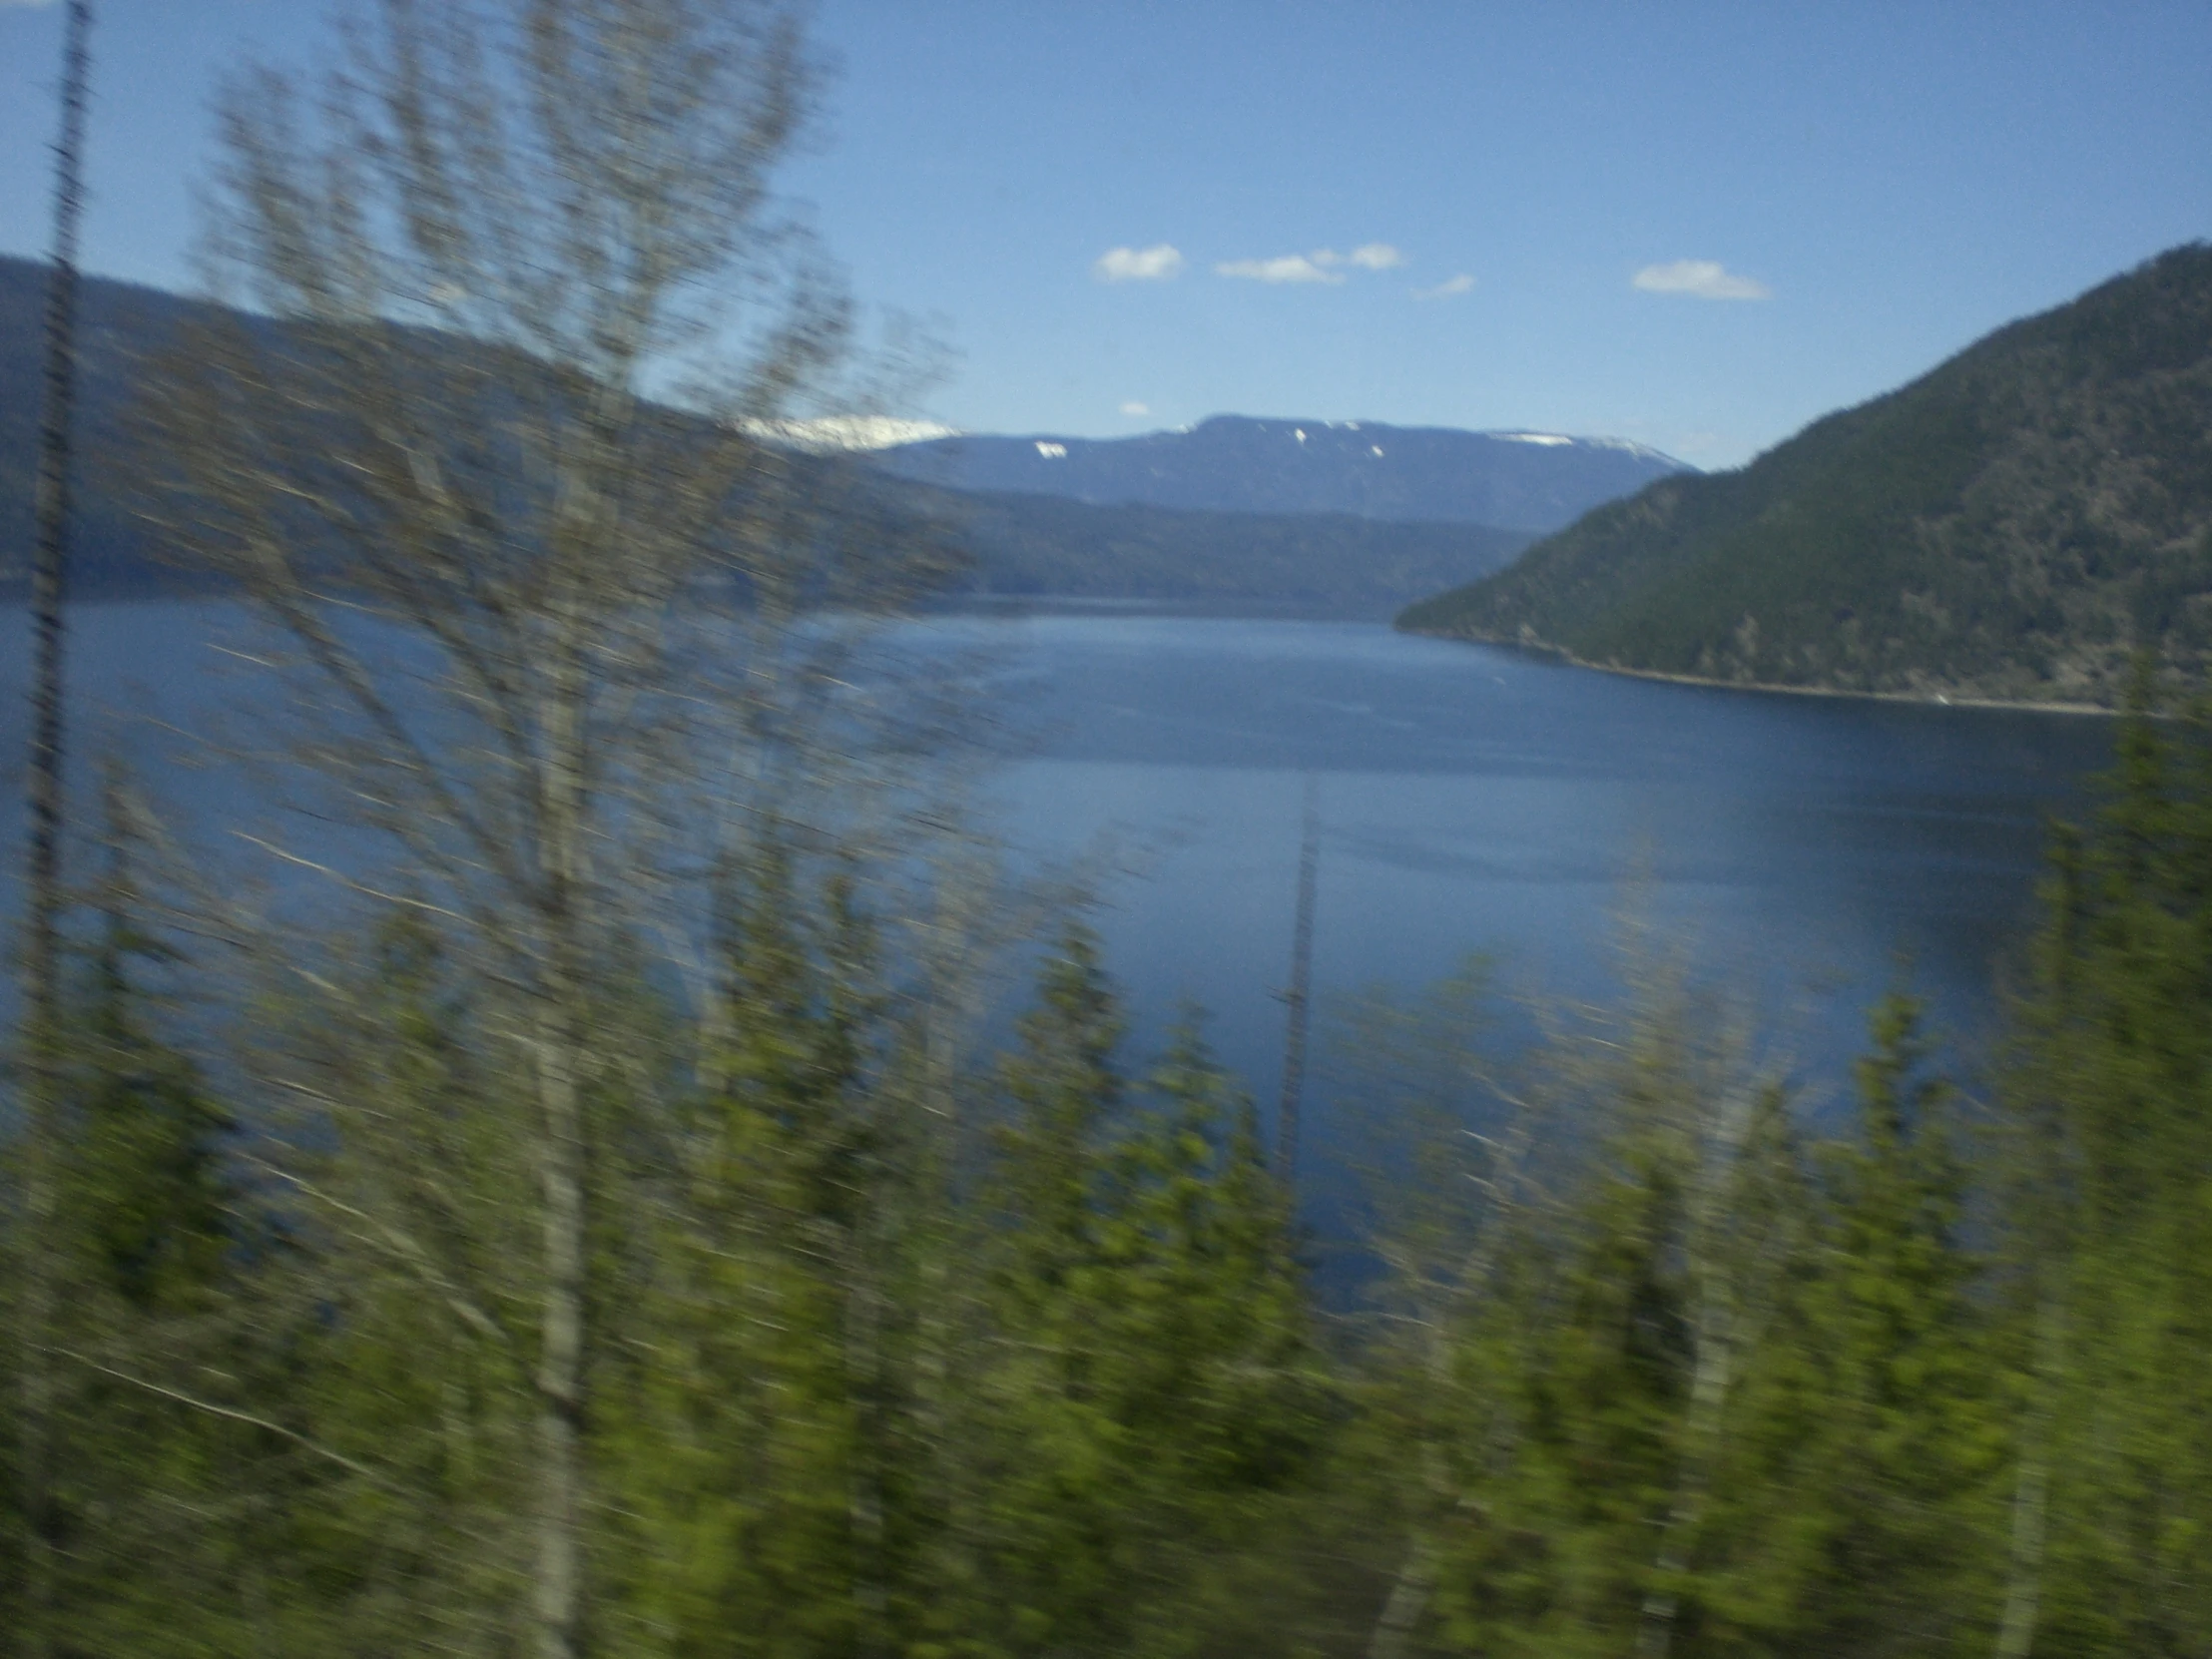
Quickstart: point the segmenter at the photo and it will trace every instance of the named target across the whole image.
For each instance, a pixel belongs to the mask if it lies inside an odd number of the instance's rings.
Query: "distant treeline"
[[[1202,601],[1261,601],[1292,604],[1347,616],[1385,618],[1406,601],[1450,582],[1503,568],[1534,539],[1533,533],[1462,524],[1388,522],[1343,514],[1269,514],[1192,511],[1139,505],[1101,506],[1032,495],[947,493],[943,499],[954,536],[972,551],[971,591],[994,595]]]

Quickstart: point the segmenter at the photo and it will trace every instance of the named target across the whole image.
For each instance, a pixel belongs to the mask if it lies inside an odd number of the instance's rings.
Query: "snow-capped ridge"
[[[1562,527],[1595,505],[1634,492],[1658,477],[1688,468],[1629,440],[1584,437],[1524,428],[1484,431],[1358,421],[1222,415],[1186,426],[1106,438],[1043,433],[965,436],[893,447],[877,463],[899,475],[958,489],[1044,495],[1101,505],[1141,505],[1195,511],[1282,514],[1336,514],[1382,521],[1470,524],[1540,532]]]
[[[838,415],[822,417],[743,421],[745,432],[810,452],[825,453],[884,450],[918,442],[938,441],[963,435],[959,429],[937,421],[876,415]]]

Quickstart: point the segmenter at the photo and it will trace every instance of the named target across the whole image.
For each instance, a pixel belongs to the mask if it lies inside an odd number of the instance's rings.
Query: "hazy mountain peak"
[[[1658,477],[1691,469],[1670,457],[1631,441],[1521,430],[1480,432],[1440,427],[1403,427],[1384,422],[1217,414],[1192,425],[1103,440],[1055,433],[968,434],[883,449],[878,463],[897,475],[962,489],[1047,495],[1102,505],[1138,504],[1194,510],[1272,513],[1338,513],[1384,521],[1470,523],[1526,530],[1557,529],[1599,503],[1631,493]]]

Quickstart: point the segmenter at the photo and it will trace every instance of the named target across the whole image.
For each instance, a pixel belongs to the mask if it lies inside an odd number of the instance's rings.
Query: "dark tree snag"
[[[1304,1073],[1306,1069],[1314,911],[1318,870],[1319,830],[1315,779],[1309,774],[1305,789],[1291,981],[1283,996],[1288,1008],[1285,1056],[1277,1122],[1276,1162],[1278,1175],[1286,1189],[1295,1189]]]
[[[82,204],[81,170],[91,15],[89,0],[71,0],[67,16],[54,201],[54,246],[45,321],[45,349],[31,602],[35,638],[30,755],[23,1046],[27,1084],[21,1458],[29,1601],[25,1652],[40,1659],[53,1650],[56,1518],[53,1505],[54,1397],[49,1351],[57,1294],[57,1263],[53,1240],[59,1108],[61,845],[63,823],[64,609],[74,388],[77,233]]]

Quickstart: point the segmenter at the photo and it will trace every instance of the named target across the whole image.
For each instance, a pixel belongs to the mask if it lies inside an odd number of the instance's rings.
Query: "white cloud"
[[[1475,278],[1470,275],[1461,273],[1456,275],[1433,286],[1411,290],[1414,298],[1423,300],[1458,296],[1470,292],[1475,285]]]
[[[1349,265],[1372,271],[1382,271],[1403,265],[1405,260],[1401,252],[1392,245],[1374,243],[1360,247],[1347,256],[1326,248],[1307,256],[1318,268],[1333,269]]]
[[[1247,278],[1269,283],[1342,283],[1347,279],[1342,273],[1326,269],[1326,264],[1339,263],[1341,258],[1324,249],[1318,256],[1289,255],[1263,260],[1248,259],[1217,264],[1215,268],[1217,275],[1227,277]]]
[[[1120,413],[1125,416],[1136,417],[1148,416],[1151,412],[1148,404],[1140,400],[1130,400],[1123,402],[1120,406]]]
[[[1344,268],[1351,267],[1376,272],[1391,269],[1406,263],[1400,250],[1388,244],[1370,243],[1346,255],[1328,247],[1306,254],[1295,254],[1266,259],[1246,259],[1217,264],[1214,269],[1222,276],[1252,279],[1270,283],[1310,283],[1341,284],[1347,279]]]
[[[1184,256],[1173,246],[1163,243],[1139,250],[1126,247],[1113,248],[1096,260],[1092,268],[1093,276],[1102,281],[1159,280],[1173,278],[1184,269]]]
[[[1711,300],[1762,300],[1771,297],[1771,290],[1755,279],[1730,273],[1717,261],[1681,260],[1666,264],[1648,266],[1634,274],[1632,285],[1645,291],[1680,294]]]

